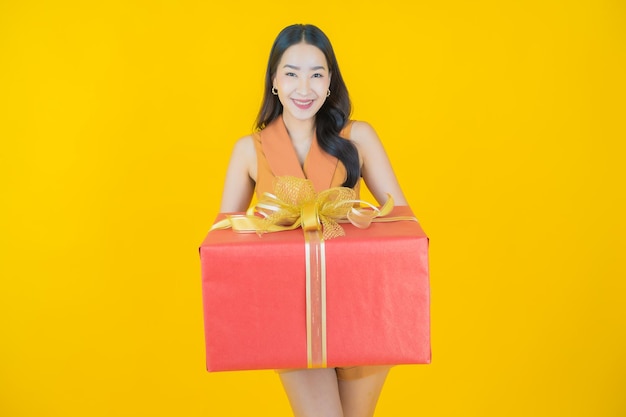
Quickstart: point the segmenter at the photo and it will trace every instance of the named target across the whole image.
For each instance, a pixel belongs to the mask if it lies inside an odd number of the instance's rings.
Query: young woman
[[[292,25],[282,30],[273,44],[267,68],[263,102],[256,124],[258,132],[240,139],[235,144],[226,176],[220,212],[246,211],[256,188],[257,196],[271,189],[274,176],[291,175],[310,179],[318,192],[331,187],[342,186],[354,188],[358,192],[361,177],[380,205],[385,203],[387,193],[393,196],[396,206],[407,204],[383,147],[374,129],[366,122],[349,120],[351,109],[350,99],[329,40],[320,29],[312,25]],[[278,371],[295,415],[299,417],[367,417],[372,416],[389,367],[383,366],[361,366],[348,368],[307,369]]]

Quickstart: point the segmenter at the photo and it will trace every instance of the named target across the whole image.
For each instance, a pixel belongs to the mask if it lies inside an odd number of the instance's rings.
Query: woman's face
[[[283,106],[283,114],[299,120],[305,120],[313,118],[326,100],[331,78],[325,56],[322,51],[315,46],[304,43],[300,43],[291,46],[284,53],[278,65],[272,85],[278,90],[278,96]]]

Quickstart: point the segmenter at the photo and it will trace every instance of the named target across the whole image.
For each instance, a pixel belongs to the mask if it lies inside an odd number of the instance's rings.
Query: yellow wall
[[[105,1],[0,1],[0,416],[288,416],[290,409],[274,372],[205,373],[198,247],[216,214],[226,164],[233,141],[249,132],[258,108],[266,60],[272,40],[282,27],[295,22],[316,23],[331,37],[353,98],[355,118],[372,122],[383,139],[411,205],[431,238],[433,365],[394,368],[381,398],[378,416],[617,416],[626,414],[626,369],[624,141],[626,137],[626,7],[622,1],[409,1],[284,2]]]

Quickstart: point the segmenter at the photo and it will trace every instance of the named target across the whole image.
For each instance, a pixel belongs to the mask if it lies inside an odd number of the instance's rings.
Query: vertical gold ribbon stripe
[[[325,247],[325,243],[323,237],[320,240],[320,258],[321,284],[320,286],[321,290],[321,333],[322,355],[322,367],[327,368],[327,344],[326,335],[327,337],[326,325],[327,321],[326,316],[326,270]]]
[[[322,236],[319,230],[305,232],[306,288],[306,314],[307,336],[307,364],[308,368],[322,368],[327,366],[326,335],[326,289],[325,256],[325,248]]]

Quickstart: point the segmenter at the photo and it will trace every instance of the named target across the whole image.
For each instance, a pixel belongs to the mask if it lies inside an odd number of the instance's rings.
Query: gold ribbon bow
[[[393,198],[388,194],[388,201],[380,208],[365,201],[356,199],[356,193],[353,189],[345,187],[336,187],[325,190],[317,194],[310,180],[288,176],[276,177],[274,184],[274,193],[265,192],[261,197],[256,205],[250,208],[245,215],[229,215],[223,220],[214,224],[211,230],[232,228],[235,232],[255,232],[259,234],[270,232],[293,230],[301,226],[304,231],[322,230],[324,240],[346,235],[339,223],[349,222],[360,228],[367,228],[373,222],[381,222],[405,220],[417,221],[414,217],[404,216],[382,219],[392,211],[394,205]]]

